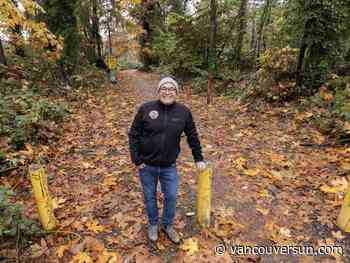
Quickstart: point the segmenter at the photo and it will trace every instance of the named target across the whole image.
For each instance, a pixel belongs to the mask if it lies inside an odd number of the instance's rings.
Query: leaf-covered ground
[[[214,169],[213,185],[212,224],[210,230],[200,230],[190,212],[195,212],[196,178],[197,174],[185,137],[182,141],[182,153],[178,161],[180,185],[175,226],[182,234],[183,243],[177,246],[168,241],[162,233],[158,244],[150,244],[146,237],[146,217],[144,212],[143,197],[137,173],[130,163],[127,134],[136,109],[142,102],[155,98],[154,90],[159,79],[157,75],[141,73],[136,71],[124,71],[118,86],[110,86],[87,98],[84,104],[76,108],[71,120],[64,125],[64,134],[55,146],[55,154],[48,168],[51,181],[50,188],[57,207],[55,213],[60,223],[59,231],[32,244],[29,256],[35,262],[334,262],[345,262],[349,259],[350,236],[336,228],[335,224],[342,200],[342,194],[347,186],[346,174],[350,171],[350,148],[328,148],[299,146],[306,142],[321,143],[326,139],[308,124],[309,113],[288,105],[279,107],[253,103],[244,105],[221,97],[214,99],[214,103],[208,107],[205,98],[192,94],[185,90],[178,100],[192,109],[201,139],[205,158],[210,161]],[[253,246],[258,245],[311,245],[316,248],[325,245],[343,245],[345,256],[334,254],[326,257],[281,255],[249,255],[239,257],[230,253],[229,244]],[[26,214],[36,217],[36,208],[33,200],[28,200]],[[214,247],[224,243],[228,249],[224,255],[216,255]]]

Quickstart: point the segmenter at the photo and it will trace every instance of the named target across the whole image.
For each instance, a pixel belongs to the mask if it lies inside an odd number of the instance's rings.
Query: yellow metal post
[[[47,230],[51,230],[55,228],[57,224],[56,218],[54,217],[52,201],[51,197],[49,193],[47,179],[47,175],[46,171],[43,167],[34,164],[29,167],[29,173],[32,185],[34,197],[35,197],[38,209],[39,215],[40,220],[44,229]]]
[[[197,201],[196,205],[197,209],[197,220],[200,226],[203,227],[209,227],[210,225],[211,200],[211,192],[212,172],[212,168],[208,166],[205,170],[201,171],[198,177],[197,188]]]
[[[339,227],[346,232],[350,232],[350,184],[349,184],[344,200],[343,204],[341,208],[340,214],[338,215],[337,222],[337,226]]]

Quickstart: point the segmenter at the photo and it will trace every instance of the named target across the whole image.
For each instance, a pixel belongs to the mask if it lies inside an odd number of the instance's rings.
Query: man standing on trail
[[[181,134],[185,132],[197,168],[201,170],[206,168],[206,164],[203,159],[200,143],[192,116],[191,112],[187,107],[175,101],[179,91],[178,83],[171,77],[165,77],[160,80],[157,88],[158,100],[147,102],[142,105],[138,110],[128,134],[131,159],[139,173],[141,183],[143,188],[144,200],[149,222],[148,232],[148,236],[151,241],[157,241],[159,229],[158,224],[157,189],[158,179],[161,185],[161,190],[164,196],[164,201],[161,228],[167,235],[169,239],[175,243],[179,243],[180,239],[172,225],[175,213],[178,185],[178,176],[176,166],[176,160],[180,152],[180,146]]]

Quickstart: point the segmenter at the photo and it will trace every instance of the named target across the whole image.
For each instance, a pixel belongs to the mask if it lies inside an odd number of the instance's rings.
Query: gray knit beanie
[[[166,84],[170,84],[176,88],[176,92],[179,93],[179,88],[178,84],[173,78],[169,77],[165,77],[161,79],[158,85],[157,92],[158,93],[161,87]]]

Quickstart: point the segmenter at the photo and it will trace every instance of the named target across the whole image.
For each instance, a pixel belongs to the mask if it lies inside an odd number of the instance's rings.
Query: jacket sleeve
[[[142,106],[141,106],[138,111],[133,121],[128,133],[129,141],[129,146],[131,158],[131,160],[135,165],[139,165],[143,163],[143,162],[140,155],[140,146],[143,127],[143,113]]]
[[[203,159],[202,152],[200,142],[198,136],[198,134],[196,130],[195,123],[194,123],[191,111],[189,111],[188,115],[186,120],[185,129],[184,131],[187,137],[187,141],[192,151],[193,159],[194,157],[195,162],[202,161],[203,161],[204,157]]]

